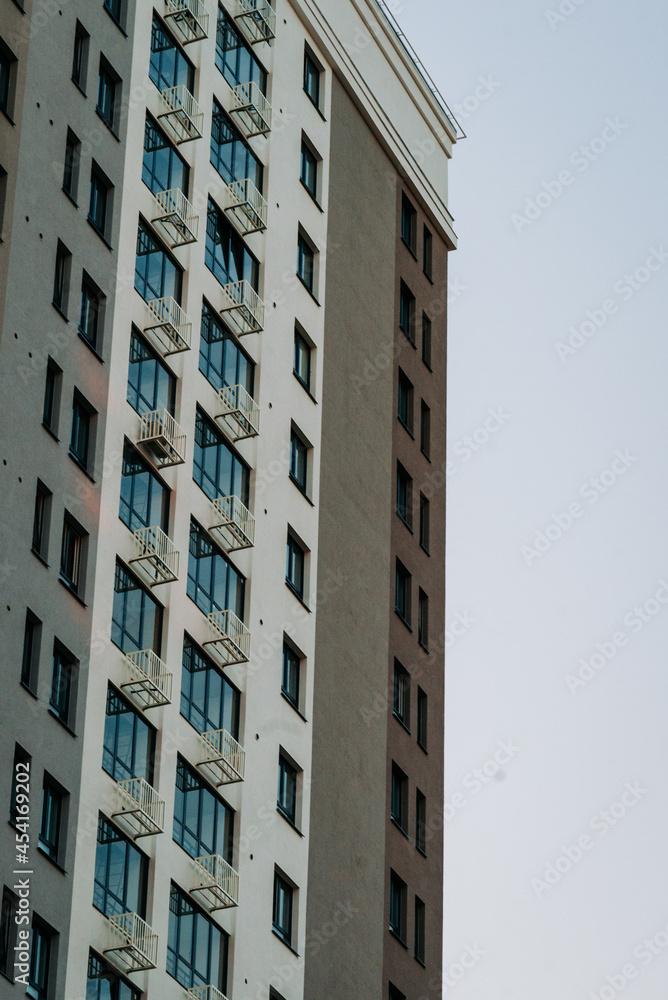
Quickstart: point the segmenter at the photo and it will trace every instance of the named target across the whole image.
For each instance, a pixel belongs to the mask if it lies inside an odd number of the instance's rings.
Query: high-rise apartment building
[[[0,996],[52,1000],[326,1000],[414,1000],[441,997],[444,628],[446,256],[456,243],[447,203],[447,164],[459,131],[442,100],[378,0],[154,0],[3,0],[0,9],[0,322],[2,713],[0,769],[2,888]]]

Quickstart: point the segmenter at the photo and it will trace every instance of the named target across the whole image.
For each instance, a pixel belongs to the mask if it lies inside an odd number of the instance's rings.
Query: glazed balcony
[[[195,242],[198,238],[199,216],[181,189],[175,188],[169,190],[157,192],[154,196],[155,204],[152,220],[154,227],[158,233],[172,249]]]
[[[267,203],[254,184],[248,177],[228,184],[224,200],[223,208],[237,230],[244,236],[267,228]]]
[[[145,836],[155,835],[164,831],[165,803],[159,796],[155,789],[143,778],[132,778],[117,781],[118,801],[119,809],[111,816],[131,833],[134,839]]]
[[[181,43],[185,45],[204,39],[208,36],[209,15],[202,0],[166,0],[166,9],[164,17]]]
[[[118,967],[124,972],[134,972],[156,968],[157,960],[158,938],[149,925],[135,913],[129,912],[108,917],[108,946],[104,952],[114,959]]]
[[[184,463],[186,451],[186,437],[185,433],[168,411],[165,409],[155,410],[142,415],[137,443],[147,451],[157,468],[163,468]]]
[[[271,129],[272,115],[272,107],[265,96],[255,82],[251,82],[238,85],[232,88],[232,102],[229,114],[234,116],[237,124],[245,137],[247,138],[268,133]]]
[[[183,84],[161,91],[160,110],[157,115],[177,145],[186,142],[202,137],[204,122],[204,114],[194,97]]]
[[[236,22],[251,45],[270,40],[274,38],[276,33],[276,12],[268,0],[237,0],[235,18]]]
[[[219,664],[225,666],[236,663],[248,662],[250,652],[250,632],[246,626],[232,610],[214,611],[207,616],[208,638],[203,642],[215,655]]]
[[[153,650],[146,650],[127,652],[125,659],[125,680],[121,685],[122,689],[143,709],[163,706],[171,703],[173,679],[173,675],[167,671],[166,666]]]
[[[151,587],[166,583],[174,582],[178,579],[179,561],[179,552],[172,541],[159,526],[151,526],[134,530],[135,554],[128,560],[134,564],[139,576]]]
[[[220,909],[232,907],[238,905],[239,897],[239,875],[220,855],[198,857],[194,861],[195,874],[193,886],[191,892],[196,893],[210,912]]]
[[[205,732],[201,734],[202,758],[199,763],[200,768],[212,775],[217,785],[228,784],[243,781],[245,774],[245,749],[225,730]]]
[[[190,349],[191,344],[192,324],[185,312],[172,296],[147,301],[148,317],[147,322],[143,329],[152,345],[156,347],[163,357]]]
[[[259,407],[242,385],[223,386],[219,392],[219,404],[217,408],[216,418],[234,441],[256,436],[259,432]]]
[[[254,546],[255,530],[255,520],[252,514],[236,496],[216,498],[213,502],[213,522],[209,530],[226,552],[248,548]]]
[[[232,330],[239,337],[247,334],[259,332],[263,329],[265,310],[264,304],[248,281],[244,279],[239,281],[226,284],[222,288],[223,302],[219,310]]]

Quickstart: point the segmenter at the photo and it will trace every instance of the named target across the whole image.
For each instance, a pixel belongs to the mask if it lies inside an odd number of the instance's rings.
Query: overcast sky
[[[668,7],[657,0],[555,0],[466,0],[403,0],[395,6],[398,19],[469,134],[456,148],[450,171],[450,205],[461,247],[452,255],[449,341],[448,622],[453,629],[448,654],[445,992],[448,1000],[610,1000],[665,1000],[668,983],[668,467],[668,325],[665,318],[668,265],[666,98]]]

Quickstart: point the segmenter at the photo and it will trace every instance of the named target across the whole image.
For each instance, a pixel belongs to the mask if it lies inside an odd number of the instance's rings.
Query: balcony
[[[265,308],[264,303],[246,279],[222,286],[223,303],[220,310],[233,332],[240,337],[247,334],[259,332],[263,329]]]
[[[213,523],[209,530],[226,552],[248,548],[254,546],[255,526],[255,520],[252,514],[236,496],[216,498],[213,502]]]
[[[219,402],[218,411],[215,415],[216,420],[220,422],[232,439],[234,441],[256,436],[259,432],[259,407],[242,385],[225,386],[219,390]]]
[[[217,988],[212,985],[205,986],[192,987],[187,990],[186,996],[187,1000],[228,1000]]]
[[[150,455],[156,467],[163,468],[184,463],[185,457],[186,437],[185,433],[166,409],[162,409],[142,414],[137,444],[142,446]]]
[[[274,9],[267,0],[237,0],[237,10],[234,16],[237,23],[248,41],[252,44],[270,40],[275,37],[276,29],[276,14]]]
[[[174,582],[178,579],[179,559],[179,552],[172,541],[159,526],[151,526],[134,530],[135,550],[135,555],[130,558],[130,563],[134,563],[139,576],[151,587],[161,584]]]
[[[207,38],[208,33],[209,15],[201,0],[166,0],[166,11],[164,15],[178,39],[184,45]]]
[[[108,946],[104,952],[112,957],[123,972],[134,972],[156,968],[158,943],[158,938],[149,925],[135,913],[128,912],[109,917]]]
[[[248,662],[250,652],[250,632],[243,622],[230,610],[212,612],[207,616],[208,632],[209,638],[203,642],[205,646],[209,646],[216,655],[219,665],[224,666],[236,663]]]
[[[202,750],[202,758],[198,766],[213,775],[216,785],[234,783],[244,780],[245,770],[245,749],[225,730],[205,732],[201,734]]]
[[[158,793],[142,778],[132,778],[119,781],[117,783],[119,809],[111,815],[120,825],[125,827],[135,839],[145,836],[155,835],[164,831],[165,802],[159,798]]]
[[[224,199],[224,210],[242,236],[266,229],[267,221],[267,202],[249,178],[228,183]]]
[[[152,217],[152,223],[159,234],[168,244],[172,249],[195,242],[198,237],[199,216],[182,191],[178,187],[169,190],[157,192],[155,196],[155,208]]]
[[[194,862],[195,871],[194,884],[190,892],[197,893],[210,913],[215,910],[232,907],[238,905],[239,893],[239,875],[220,855],[197,857]]]
[[[167,671],[166,666],[153,650],[143,650],[127,653],[125,659],[125,680],[121,685],[122,689],[126,691],[142,709],[146,709],[163,706],[171,703],[173,675]]]
[[[187,315],[173,297],[169,296],[150,300],[147,303],[148,313],[148,320],[143,329],[149,340],[158,350],[164,356],[189,350],[191,345],[192,324]]]
[[[232,104],[229,114],[235,116],[237,124],[246,138],[268,133],[271,128],[272,108],[268,101],[255,82],[250,82],[232,87]]]
[[[158,116],[177,145],[201,137],[203,133],[204,119],[204,113],[193,96],[183,84],[172,88],[167,88],[161,92],[161,107]]]

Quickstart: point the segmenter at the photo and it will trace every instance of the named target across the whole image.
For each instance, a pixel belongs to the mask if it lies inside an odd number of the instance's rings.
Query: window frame
[[[81,142],[71,128],[68,127],[66,137],[66,145],[63,176],[62,189],[75,205],[77,204],[79,177],[79,172],[81,157]]]
[[[88,534],[79,523],[66,509],[64,513],[59,578],[70,591],[79,599],[83,599],[85,588],[86,563]],[[72,560],[72,573],[68,568]],[[71,544],[73,552],[69,553]]]
[[[281,694],[295,710],[301,714],[302,668],[302,663],[305,658],[284,636],[283,641],[281,687]],[[294,695],[289,680],[291,676],[296,676],[295,692]]]
[[[95,428],[97,411],[75,386],[73,393],[72,408],[72,419],[69,449],[69,455],[89,476],[94,465],[95,445]],[[83,446],[82,451],[80,437],[82,427],[83,429]]]
[[[100,52],[100,58],[98,76],[98,85],[96,99],[96,112],[115,137],[118,138],[117,130],[119,117],[119,107],[121,103],[121,78],[104,55]]]
[[[79,662],[60,640],[54,637],[49,704],[49,712],[67,728],[73,731],[76,711],[76,694]]]
[[[89,954],[87,969],[86,990],[86,999],[89,993],[88,984],[98,979],[98,986],[96,990],[96,995],[92,1000],[105,1000],[101,992],[101,985],[104,980],[110,985],[110,1000],[141,1000],[141,992],[121,974],[119,970],[111,965],[101,956],[91,948]],[[121,984],[124,988],[124,993],[121,999],[118,989]],[[93,971],[93,963],[97,964],[97,969]]]
[[[232,610],[242,622],[245,616],[247,579],[218,547],[204,528],[191,516],[188,556],[187,583],[187,595],[206,616],[216,610]],[[222,607],[217,602],[218,590],[221,584],[216,578],[219,571],[218,567],[224,567],[225,577],[224,587],[225,595]],[[207,569],[202,570],[202,560],[210,560],[211,564],[208,571],[209,579],[205,586],[201,581],[206,578]],[[211,549],[208,553],[200,553],[202,545]],[[229,599],[233,591],[235,600]]]
[[[321,170],[322,158],[317,152],[315,148],[306,135],[302,131],[300,158],[300,182],[315,203],[320,208],[321,190]],[[312,185],[309,181],[309,174],[312,174]]]
[[[298,828],[297,820],[299,789],[299,776],[301,771],[281,747],[279,749],[277,805],[277,810],[293,827]]]
[[[231,385],[241,384],[252,398],[254,393],[255,371],[255,363],[235,338],[214,308],[204,298],[202,308],[200,332],[199,370],[207,381],[219,392],[221,388]],[[211,358],[216,344],[221,344],[220,360]],[[234,368],[234,382],[228,381],[229,369]],[[231,364],[228,352],[233,354],[235,364]]]
[[[250,498],[250,484],[251,468],[236,451],[229,440],[208,416],[198,404],[196,410],[193,443],[193,470],[192,479],[210,500],[233,495],[238,497],[245,506],[249,508]],[[199,443],[199,438],[206,442],[205,434],[217,443],[214,444]],[[214,462],[212,454],[215,449],[215,482],[212,473],[211,467]],[[225,481],[225,476],[229,471],[229,479]]]
[[[71,76],[72,80],[77,87],[85,96],[88,71],[88,55],[90,35],[79,20],[77,19],[75,27],[74,45]]]
[[[400,282],[399,317],[399,326],[413,347],[416,348],[416,297],[407,284],[403,279]]]
[[[407,774],[392,760],[391,773],[390,818],[403,834],[408,838],[408,790],[409,784]]]
[[[433,284],[433,235],[425,223],[423,225],[423,272],[429,282]]]
[[[292,424],[290,435],[290,453],[289,478],[304,496],[308,497],[310,470],[309,454],[312,449],[310,445],[304,438],[298,429]],[[303,464],[303,470],[300,469]]]
[[[415,847],[422,855],[426,857],[427,830],[426,811],[426,797],[419,788],[416,788],[415,801]]]
[[[43,561],[48,564],[48,556],[50,529],[52,501],[53,494],[38,477],[36,488],[33,522],[31,551]]]
[[[159,526],[168,536],[169,532],[171,491],[149,462],[141,454],[127,438],[125,438],[121,463],[121,482],[119,500],[119,519],[133,532],[138,529]],[[148,517],[142,518],[140,509],[136,505],[136,475],[147,476],[146,488],[139,487],[139,496],[145,491]],[[160,516],[155,520],[152,515],[156,498],[155,491],[159,491],[158,496],[158,504],[160,508]],[[134,468],[140,467],[142,471],[126,473],[126,469],[132,461]],[[128,489],[129,497],[124,497],[124,480],[130,480]]]
[[[272,930],[284,944],[292,949],[293,929],[295,912],[294,897],[296,887],[276,868],[274,874],[273,900],[272,907]]]
[[[52,303],[62,316],[67,319],[71,272],[72,254],[63,242],[59,239],[57,243],[57,248],[54,272],[53,293]]]
[[[295,324],[294,339],[293,364],[293,374],[298,381],[307,392],[312,396],[313,353],[315,347],[306,337],[303,331]],[[302,377],[299,359],[304,355],[307,360],[306,364],[307,374],[306,380]]]
[[[94,159],[91,165],[88,214],[87,218],[89,223],[102,239],[109,245],[111,233],[113,218],[113,200],[114,186],[106,174],[100,167]]]
[[[235,812],[222,797],[213,790],[205,779],[181,754],[177,755],[172,838],[191,858],[206,856],[219,855],[232,866],[234,858],[234,840]],[[211,844],[205,841],[205,826],[211,826]],[[196,811],[196,831],[190,828],[187,823],[192,820]],[[207,819],[207,805],[209,801],[214,809]],[[186,798],[192,792],[196,792],[197,802],[194,806],[194,797]],[[223,827],[222,831],[218,829],[221,818]],[[186,787],[187,782],[191,782],[190,787]],[[180,779],[184,787],[179,786]],[[179,808],[181,814],[176,816]]]
[[[173,416],[175,412],[177,378],[160,356],[144,338],[134,325],[131,330],[126,398],[130,406],[140,415],[164,408]],[[154,366],[153,375],[152,398],[151,405],[144,391],[147,378],[142,372],[141,366],[147,364]],[[136,375],[136,385],[131,379]],[[133,355],[137,355],[137,360],[133,360]]]
[[[411,675],[396,657],[394,663],[393,711],[393,715],[402,726],[410,733],[411,685]]]
[[[427,751],[428,727],[428,694],[418,685],[417,698],[417,722],[416,733],[418,746],[426,753]]]
[[[389,927],[390,933],[397,937],[402,944],[406,945],[407,929],[407,883],[391,868],[390,873],[390,912]]]
[[[112,601],[111,642],[124,652],[137,652],[143,649],[152,649],[159,658],[161,653],[162,641],[164,607],[117,556],[116,560]],[[139,645],[127,629],[126,622],[128,615],[127,598],[123,597],[117,602],[116,595],[125,595],[136,591],[140,593],[139,616],[140,639]],[[147,604],[153,606],[154,617],[152,627],[153,633],[150,644],[146,644],[146,629],[151,627],[146,617]],[[116,618],[117,612],[121,610],[121,618]],[[136,611],[132,609],[129,616],[135,615]],[[128,645],[122,645],[125,636]],[[124,586],[122,577],[127,581]],[[120,585],[124,589],[116,589]],[[115,636],[119,637],[120,643]]]
[[[414,413],[414,387],[412,383],[408,378],[401,368],[398,368],[397,414],[399,421],[408,433],[413,437]],[[405,410],[405,418],[402,412]],[[402,407],[402,401],[405,403]]]
[[[401,218],[401,240],[408,249],[413,257],[417,260],[417,211],[406,194],[402,191]]]
[[[396,558],[395,583],[395,611],[404,624],[412,631],[411,624],[411,619],[412,575],[405,566],[402,561]]]
[[[57,439],[60,409],[62,382],[62,369],[50,356],[47,361],[42,425]]]
[[[303,89],[308,98],[316,109],[321,113],[323,87],[322,86],[324,70],[321,63],[316,58],[309,46],[305,44],[303,71]],[[313,87],[311,81],[315,80],[315,84]]]
[[[415,899],[414,934],[414,957],[424,968],[426,965],[426,905],[416,894]]]
[[[431,373],[432,369],[432,321],[424,311],[422,313],[422,361]]]
[[[127,912],[135,912],[142,919],[146,919],[148,888],[149,857],[137,847],[135,841],[128,837],[100,812],[98,817],[93,886],[93,907],[108,917]],[[104,860],[104,881],[98,880],[98,874],[102,866],[101,849],[111,843],[124,845],[124,852],[121,876],[118,851],[107,850]],[[122,879],[122,894],[118,895],[109,887],[119,885]],[[136,887],[131,885],[132,874],[135,869],[137,873]],[[119,870],[112,871],[113,865],[117,865]],[[136,898],[136,907],[132,905]],[[111,838],[104,840],[100,837]]]
[[[184,637],[181,664],[181,677],[180,714],[199,733],[211,730],[227,729],[235,740],[239,740],[241,692],[228,678],[222,668],[203,652],[186,631]],[[198,704],[194,677],[206,673],[202,696]],[[215,719],[210,710],[210,699],[219,704],[219,711]],[[211,693],[211,681],[214,676],[221,683],[218,691]],[[183,679],[189,674],[188,684]],[[191,670],[197,660],[199,664]],[[229,702],[229,711],[225,706]],[[229,726],[225,724],[227,716]]]
[[[196,985],[212,984],[222,992],[227,990],[229,935],[172,880],[170,888],[169,921],[167,940],[167,974],[178,982],[186,989]],[[196,954],[195,943],[200,939],[199,922],[204,921],[208,928],[207,955],[207,968],[205,973],[200,972],[193,965],[186,962],[184,954],[192,956]],[[185,953],[180,952],[182,928],[181,921],[182,916],[193,916],[190,942]],[[217,975],[213,976],[212,961],[212,938],[214,933],[219,934],[219,959]],[[179,977],[179,971],[188,969],[189,974]],[[178,897],[179,913],[174,907]],[[183,912],[183,908],[187,908],[189,912]],[[173,940],[175,948],[170,946]]]
[[[59,867],[63,869],[66,835],[68,792],[45,770],[42,785],[42,796],[38,842],[38,849]],[[45,809],[48,800],[48,808]]]
[[[427,653],[429,650],[429,597],[423,589],[419,586],[418,591],[418,642]]]
[[[396,468],[396,512],[401,520],[408,529],[413,533],[413,479],[402,464],[401,462],[397,461]]]
[[[420,413],[420,448],[423,455],[430,460],[431,440],[431,409],[422,398]]]
[[[42,621],[27,607],[24,631],[21,671],[21,683],[27,690],[36,695],[38,678],[42,631]]]
[[[108,681],[105,708],[103,739],[102,770],[115,781],[143,778],[149,785],[153,785],[155,765],[156,730],[139,710],[112,683]],[[107,720],[126,714],[132,717],[132,733],[128,744],[129,754],[129,764],[120,756],[119,745],[119,723],[108,724]],[[120,707],[110,713],[110,705],[114,702]],[[120,735],[123,739],[128,740],[129,732]],[[142,760],[138,759],[138,752],[142,754]],[[138,730],[138,724],[144,728]]]
[[[298,232],[297,255],[297,268],[296,273],[300,282],[313,298],[317,300],[318,270],[319,254],[314,244],[301,228]]]
[[[14,125],[13,119],[16,85],[16,79],[18,59],[6,43],[0,37],[0,109]]]
[[[163,242],[159,239],[150,225],[140,215],[137,232],[137,242],[135,254],[135,265],[134,288],[145,302],[171,295],[180,306],[182,301],[184,268]],[[149,285],[149,278],[152,268],[149,258],[154,255],[161,255],[159,286],[154,288]],[[146,263],[140,271],[139,262],[144,260]]]
[[[55,950],[55,941],[57,935],[50,926],[33,911],[31,927],[30,956],[30,967],[28,975],[29,984],[26,990],[27,995],[37,1000],[48,1000],[53,986],[50,982],[52,954]],[[44,947],[46,957],[42,962],[41,955],[42,946]]]
[[[18,897],[7,885],[3,885],[1,909],[0,914],[0,974],[14,983],[13,970],[14,947],[16,940],[16,930],[15,915],[18,908]]]
[[[419,497],[419,544],[428,555],[430,552],[430,500],[426,497],[424,493],[420,492]]]
[[[287,536],[286,551],[286,573],[285,582],[288,587],[302,603],[305,603],[307,586],[307,559],[308,551],[289,527]]]
[[[103,338],[104,317],[106,302],[106,296],[84,268],[82,272],[80,311],[79,315],[78,332],[83,341],[93,350],[96,355],[100,356]],[[88,334],[92,326],[92,335]]]

